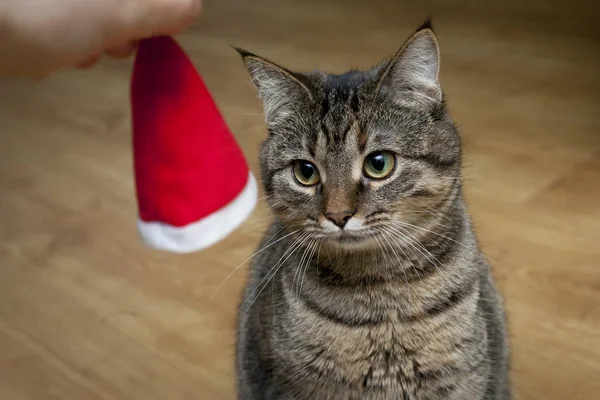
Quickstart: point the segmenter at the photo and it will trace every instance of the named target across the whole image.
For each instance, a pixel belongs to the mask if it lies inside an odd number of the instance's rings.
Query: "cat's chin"
[[[342,231],[337,234],[327,236],[324,240],[332,247],[347,250],[363,250],[377,247],[377,243],[373,234],[360,234]]]

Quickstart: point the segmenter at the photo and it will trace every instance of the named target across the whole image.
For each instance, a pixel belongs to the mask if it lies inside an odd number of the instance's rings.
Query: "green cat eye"
[[[395,165],[395,157],[391,152],[385,151],[378,151],[370,154],[365,158],[363,169],[366,176],[372,179],[383,179],[389,176],[394,171]]]
[[[314,186],[320,182],[320,177],[319,173],[317,169],[313,164],[308,161],[302,160],[298,160],[293,163],[293,174],[297,182],[305,186]]]

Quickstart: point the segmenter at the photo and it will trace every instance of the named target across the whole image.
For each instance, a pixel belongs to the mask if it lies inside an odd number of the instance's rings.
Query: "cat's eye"
[[[369,154],[365,159],[363,169],[364,173],[368,178],[375,179],[383,179],[388,177],[394,171],[396,159],[394,155],[388,151],[380,151]]]
[[[314,186],[320,182],[320,177],[319,173],[317,169],[313,164],[308,161],[302,160],[298,160],[293,163],[293,174],[295,178],[301,185],[308,186]]]

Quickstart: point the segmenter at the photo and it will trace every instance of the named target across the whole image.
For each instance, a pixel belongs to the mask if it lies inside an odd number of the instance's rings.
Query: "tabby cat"
[[[251,266],[250,277],[239,312],[237,348],[238,399],[245,400],[382,400],[395,399],[446,400],[509,399],[508,352],[504,307],[485,257],[478,250],[478,244],[463,198],[461,184],[461,138],[447,110],[438,77],[440,63],[438,41],[428,21],[410,37],[392,59],[365,71],[352,70],[339,76],[322,72],[296,73],[249,52],[238,49],[263,102],[269,134],[260,151],[261,177],[275,220]]]

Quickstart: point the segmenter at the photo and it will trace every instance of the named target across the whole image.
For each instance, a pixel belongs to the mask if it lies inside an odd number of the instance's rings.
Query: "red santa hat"
[[[257,187],[256,182],[235,139],[229,130],[210,94],[193,65],[172,37],[154,37],[140,42],[135,62],[131,88],[134,167],[138,204],[138,229],[143,241],[152,248],[180,253],[196,251],[214,244],[227,236],[241,224],[252,212],[257,201]]]

